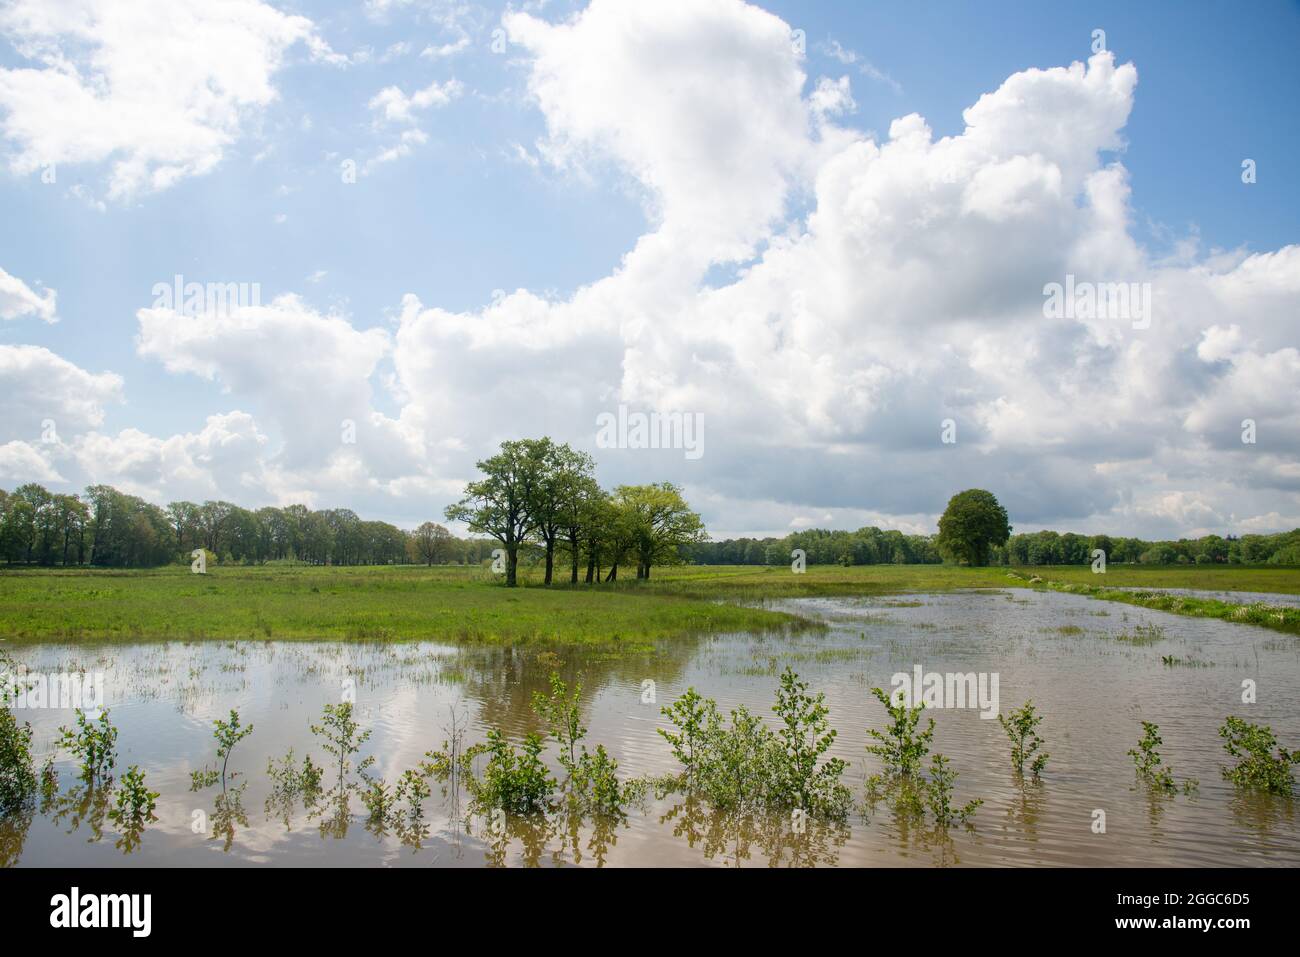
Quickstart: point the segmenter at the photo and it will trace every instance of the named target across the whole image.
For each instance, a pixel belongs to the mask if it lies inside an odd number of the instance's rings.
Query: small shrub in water
[[[917,728],[924,706],[924,702],[909,708],[904,700],[894,703],[882,688],[872,688],[872,694],[884,705],[890,716],[890,723],[884,732],[868,729],[868,735],[880,743],[866,746],[867,751],[880,757],[884,762],[886,775],[890,777],[910,778],[917,775],[933,739],[934,719],[928,719],[928,725],[924,731],[918,732]]]
[[[1158,725],[1142,720],[1144,734],[1136,749],[1129,749],[1128,754],[1133,758],[1137,775],[1151,790],[1168,794],[1176,793],[1180,789],[1174,778],[1171,767],[1162,765],[1162,758],[1158,750],[1162,743]],[[1189,794],[1197,789],[1197,781],[1188,779],[1180,788],[1184,793]]]
[[[137,823],[152,819],[159,793],[148,790],[145,781],[145,776],[136,765],[132,765],[123,776],[116,789],[116,803],[114,808],[109,811],[109,818],[120,824]]]
[[[1048,752],[1037,753],[1044,742],[1037,731],[1043,717],[1037,714],[1031,700],[1026,702],[1022,707],[1011,712],[1009,716],[998,714],[998,720],[1011,743],[1011,760],[1017,774],[1023,775],[1026,761],[1030,761],[1031,772],[1036,778],[1045,766],[1049,756]]]
[[[103,711],[97,720],[89,719],[81,709],[75,711],[77,730],[60,727],[59,745],[69,750],[80,763],[83,781],[102,783],[115,765],[116,757],[115,744],[119,731],[110,723],[108,711]]]
[[[24,804],[37,786],[31,750],[32,730],[29,723],[19,723],[13,712],[8,706],[8,685],[0,674],[0,720],[0,814],[12,812]],[[0,665],[7,665],[7,659],[0,657]]]
[[[521,753],[517,753],[498,729],[490,729],[487,734],[487,743],[479,750],[489,756],[481,781],[474,783],[475,797],[484,805],[517,813],[531,813],[545,808],[548,798],[556,783],[549,775],[540,757],[544,740],[536,733],[525,736]]]
[[[1223,777],[1238,787],[1280,794],[1291,794],[1294,786],[1291,767],[1300,761],[1300,751],[1289,751],[1278,746],[1274,733],[1268,726],[1254,724],[1230,715],[1218,733],[1224,740],[1224,749],[1238,762],[1234,767],[1222,769]]]
[[[960,808],[954,808],[951,799],[955,781],[958,776],[957,772],[948,769],[949,759],[941,754],[935,753],[932,757],[930,777],[925,790],[925,799],[937,826],[945,829],[955,823],[967,823],[977,808],[983,804],[982,799],[974,799]]]
[[[360,726],[353,718],[353,706],[349,701],[336,705],[325,705],[320,725],[311,725],[311,732],[324,740],[322,746],[326,752],[334,756],[338,764],[338,790],[340,794],[356,786],[348,782],[348,773],[353,767],[353,758],[369,738],[372,731],[360,731]],[[374,764],[374,757],[370,756],[356,763],[355,770],[362,775]]]
[[[536,691],[533,696],[533,710],[547,723],[549,732],[561,747],[560,760],[568,774],[573,775],[577,766],[578,756],[577,749],[578,743],[585,735],[587,730],[581,723],[580,703],[581,683],[576,684],[572,692],[568,692],[558,673],[552,672],[549,678],[552,693],[548,696]]]
[[[851,793],[839,782],[847,763],[837,758],[829,758],[818,767],[818,762],[834,742],[836,731],[828,727],[829,712],[824,702],[824,694],[808,695],[806,685],[788,666],[782,674],[774,710],[781,723],[777,731],[776,768],[776,793],[782,805],[832,817],[841,816],[851,803]]]

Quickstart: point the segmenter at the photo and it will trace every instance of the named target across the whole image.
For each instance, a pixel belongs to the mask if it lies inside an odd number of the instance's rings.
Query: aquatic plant
[[[312,762],[310,755],[305,756],[301,767],[295,766],[295,752],[291,748],[278,764],[272,759],[268,761],[267,773],[272,782],[272,792],[275,797],[292,798],[301,794],[310,795],[320,790],[323,771]]]
[[[20,723],[9,706],[10,683],[2,679],[10,664],[8,657],[0,653],[0,813],[10,813],[24,805],[37,786],[31,749],[32,731],[29,722]]]
[[[222,762],[220,777],[224,788],[229,757],[236,744],[251,734],[255,727],[251,724],[242,728],[238,711],[231,709],[229,724],[219,719],[215,720],[214,736],[218,743],[217,756]]]
[[[1043,716],[1037,714],[1031,700],[1026,702],[1021,707],[1010,712],[1009,716],[998,714],[998,720],[1011,743],[1011,756],[1012,764],[1018,775],[1023,775],[1026,761],[1032,760],[1030,764],[1030,771],[1036,778],[1045,766],[1049,757],[1048,753],[1037,754],[1044,741],[1037,732]]]
[[[81,709],[75,709],[76,730],[60,727],[59,747],[68,749],[80,763],[82,779],[88,782],[103,782],[115,765],[116,757],[115,747],[118,731],[110,722],[107,709],[99,714],[98,719],[89,719]]]
[[[1238,761],[1234,767],[1222,769],[1223,777],[1238,787],[1280,794],[1291,794],[1294,786],[1291,766],[1300,762],[1300,751],[1289,751],[1279,746],[1272,730],[1268,726],[1251,723],[1230,715],[1218,732],[1224,740],[1224,749]]]
[[[528,734],[523,741],[521,752],[516,752],[499,729],[488,730],[486,743],[466,752],[472,757],[478,753],[485,753],[489,757],[480,780],[469,778],[475,798],[483,805],[523,814],[544,810],[556,782],[549,775],[540,757],[544,745],[542,737],[535,733]]]
[[[372,735],[370,730],[362,731],[353,717],[353,705],[349,701],[336,705],[325,705],[320,725],[311,725],[312,733],[323,739],[322,746],[326,752],[334,756],[338,764],[338,791],[340,795],[357,786],[348,781],[348,773],[353,767],[353,759]],[[365,773],[374,763],[375,757],[371,756],[355,763],[355,770],[364,777]]]
[[[109,813],[109,818],[120,824],[144,820],[152,820],[159,792],[148,791],[145,775],[137,765],[131,765],[117,784],[115,791],[115,806]]]
[[[824,692],[809,696],[806,685],[788,665],[782,675],[774,711],[781,723],[776,733],[779,747],[773,752],[775,776],[774,796],[780,804],[832,817],[844,814],[852,800],[849,790],[839,781],[848,764],[839,758],[829,758],[819,765],[819,761],[835,740],[837,732],[829,727]]]
[[[661,714],[669,719],[679,729],[675,732],[660,728],[656,730],[670,744],[673,754],[682,765],[688,786],[694,784],[699,772],[698,751],[704,741],[714,736],[720,719],[714,700],[702,698],[693,687],[688,687],[687,691],[669,706],[661,708]]]
[[[1136,749],[1131,749],[1126,753],[1133,758],[1138,777],[1153,791],[1169,794],[1177,793],[1179,787],[1174,778],[1171,767],[1162,765],[1162,758],[1158,749],[1163,743],[1159,733],[1159,727],[1155,723],[1142,721],[1143,735]],[[1189,778],[1182,786],[1183,793],[1190,793],[1197,788],[1197,782]]]
[[[852,802],[851,792],[839,782],[846,763],[836,758],[821,760],[837,734],[829,728],[823,694],[809,695],[806,686],[790,668],[783,673],[774,710],[781,723],[776,733],[743,706],[731,711],[730,726],[724,726],[714,701],[700,697],[692,688],[663,712],[678,730],[659,729],[684,769],[678,782],[716,809],[767,808],[796,809],[827,817],[842,817]]]
[[[955,823],[967,823],[977,808],[983,804],[983,799],[974,799],[959,808],[955,808],[952,803],[952,794],[958,773],[949,769],[949,759],[937,751],[932,757],[932,764],[928,782],[924,790],[925,800],[937,826],[944,829]]]
[[[885,765],[885,774],[890,777],[911,778],[919,772],[923,760],[928,753],[934,730],[934,719],[928,719],[928,725],[924,731],[916,731],[924,706],[923,702],[909,708],[901,698],[896,705],[882,688],[871,688],[872,694],[885,706],[891,721],[884,732],[869,728],[867,734],[879,743],[867,746],[867,751],[880,757]]]
[[[564,683],[557,672],[551,672],[549,678],[551,691],[549,696],[534,691],[532,702],[533,711],[547,723],[550,735],[555,738],[561,749],[560,762],[570,776],[574,774],[578,762],[577,744],[585,735],[587,729],[581,723],[580,699],[581,683],[575,684],[572,692],[568,692]]]

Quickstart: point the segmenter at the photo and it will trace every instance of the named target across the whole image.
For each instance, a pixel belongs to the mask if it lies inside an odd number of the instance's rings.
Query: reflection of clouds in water
[[[1250,720],[1271,725],[1284,745],[1300,744],[1300,657],[1285,636],[1212,619],[1187,618],[1060,593],[990,590],[982,592],[862,599],[814,598],[792,603],[825,619],[827,631],[793,636],[721,635],[666,643],[658,654],[613,660],[574,649],[454,647],[424,642],[179,642],[100,645],[44,644],[9,649],[33,671],[104,670],[111,718],[121,729],[119,766],[138,762],[163,797],[131,863],[205,863],[213,853],[238,862],[482,864],[487,853],[509,862],[573,860],[572,821],[556,833],[520,821],[515,839],[492,851],[484,834],[465,836],[459,857],[452,843],[447,800],[437,786],[426,804],[429,835],[416,854],[392,828],[380,838],[367,831],[359,800],[347,835],[322,842],[318,827],[299,807],[288,830],[263,808],[269,789],[265,765],[291,749],[322,764],[326,757],[308,729],[326,703],[339,702],[344,678],[355,681],[358,721],[374,733],[364,750],[389,782],[443,744],[450,705],[460,699],[469,718],[468,744],[482,739],[488,725],[500,725],[513,740],[540,726],[530,704],[553,668],[571,685],[581,673],[588,746],[604,743],[626,777],[674,772],[659,710],[692,685],[726,712],[742,703],[769,721],[778,671],[789,663],[826,699],[837,737],[831,753],[850,763],[845,779],[860,795],[864,776],[878,769],[865,753],[866,729],[883,727],[883,712],[867,691],[919,663],[927,670],[999,672],[1004,710],[1032,697],[1044,717],[1042,731],[1052,756],[1039,793],[1027,794],[1014,784],[1002,730],[973,711],[936,709],[935,748],[953,759],[959,801],[982,797],[974,834],[955,829],[938,842],[877,814],[870,823],[855,820],[826,853],[846,864],[1277,864],[1300,864],[1297,822],[1276,800],[1238,796],[1217,774],[1223,757],[1216,729],[1228,713],[1240,713],[1240,680],[1265,677]],[[691,826],[718,848],[711,859],[659,821],[675,805],[669,798],[632,813],[600,854],[611,863],[717,863],[743,845],[756,863],[779,851],[783,859],[829,860],[818,848],[787,847],[767,823],[702,820]],[[233,708],[256,730],[233,754],[248,823],[238,825],[229,851],[190,830],[192,810],[214,811],[216,791],[189,793],[189,772],[215,761],[212,722]],[[1199,797],[1162,803],[1155,823],[1126,754],[1141,734],[1141,719],[1160,724],[1165,758],[1181,774],[1202,781]],[[87,863],[120,861],[109,840],[85,849],[39,813],[23,835],[22,863],[66,860],[70,848]],[[70,713],[30,712],[41,759]],[[592,863],[597,831],[589,820],[577,827],[581,863]],[[1096,839],[1087,826],[1093,808],[1108,809],[1109,839]],[[1117,639],[1154,624],[1164,635],[1148,646]],[[1164,654],[1204,661],[1205,668],[1172,668],[1160,664]],[[656,702],[640,701],[644,679],[656,681]],[[71,764],[65,754],[58,764],[69,787]]]

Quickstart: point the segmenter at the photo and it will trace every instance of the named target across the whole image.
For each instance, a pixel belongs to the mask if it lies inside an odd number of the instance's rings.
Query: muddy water
[[[1294,866],[1300,863],[1300,821],[1290,800],[1237,794],[1218,773],[1224,756],[1216,730],[1229,713],[1272,726],[1284,745],[1300,745],[1300,640],[1246,625],[1188,618],[1061,593],[1012,590],[870,599],[803,599],[787,606],[827,620],[828,631],[795,637],[728,635],[665,644],[657,655],[632,660],[408,643],[149,643],[107,646],[31,645],[10,650],[31,672],[102,671],[112,720],[120,728],[118,772],[138,763],[158,798],[157,817],[127,854],[101,798],[74,786],[73,766],[62,756],[59,794],[27,814],[0,822],[0,861],[22,865],[317,865],[471,866],[521,864],[761,866],[770,863],[915,866],[954,865],[1201,865]],[[325,760],[308,727],[352,686],[359,720],[372,734],[364,749],[389,782],[443,742],[452,711],[469,721],[471,742],[495,725],[514,736],[539,728],[528,703],[554,667],[571,681],[581,673],[589,744],[604,743],[628,776],[674,772],[658,709],[692,685],[726,711],[741,703],[769,717],[778,673],[788,663],[828,698],[837,754],[850,763],[846,779],[860,797],[865,776],[880,769],[865,751],[867,727],[883,728],[883,710],[868,692],[901,671],[997,673],[1001,711],[1032,698],[1045,718],[1041,728],[1051,759],[1039,785],[1016,781],[1001,726],[975,709],[935,708],[935,748],[951,757],[958,801],[983,798],[972,830],[911,828],[880,806],[873,815],[855,811],[843,826],[812,824],[796,835],[787,817],[724,819],[678,797],[650,798],[620,822],[507,820],[465,819],[466,803],[434,786],[421,826],[368,829],[365,809],[354,798],[348,818],[270,803],[266,763],[292,749]],[[1157,799],[1136,786],[1130,758],[1145,719],[1160,724],[1164,757],[1179,779],[1199,779],[1196,795]],[[232,787],[190,792],[190,772],[215,761],[211,723],[233,709],[256,728],[231,757]],[[70,711],[26,710],[42,755]],[[1242,680],[1258,683],[1258,704],[1242,704]],[[1105,812],[1105,833],[1094,833],[1097,810]],[[648,681],[654,681],[655,703],[644,702]]]

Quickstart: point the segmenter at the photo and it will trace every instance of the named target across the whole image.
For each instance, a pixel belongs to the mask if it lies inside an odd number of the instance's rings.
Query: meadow
[[[784,598],[941,592],[970,588],[1055,588],[1187,615],[1251,622],[1291,633],[1300,630],[1300,610],[1242,613],[1252,602],[1117,591],[1124,588],[1300,594],[1300,568],[1274,566],[1111,566],[1103,578],[1080,566],[970,568],[940,565],[809,566],[804,574],[773,566],[681,566],[658,568],[651,580],[541,587],[539,567],[521,567],[521,588],[507,589],[487,569],[475,566],[270,566],[212,566],[201,576],[180,565],[151,569],[0,569],[0,638],[10,641],[57,640],[245,639],[414,640],[502,644],[550,643],[601,646],[613,653],[644,653],[660,640],[692,634],[807,630],[821,627],[820,623],[764,605]]]

